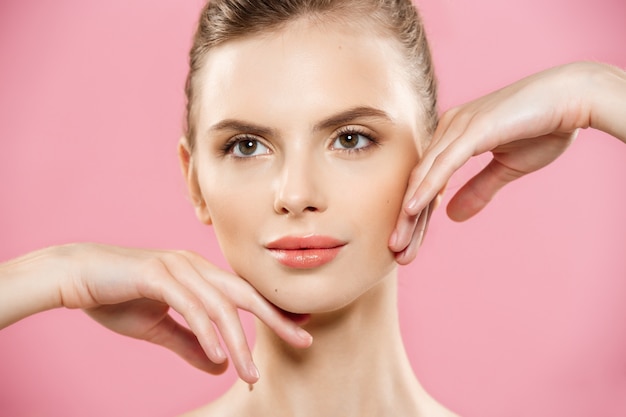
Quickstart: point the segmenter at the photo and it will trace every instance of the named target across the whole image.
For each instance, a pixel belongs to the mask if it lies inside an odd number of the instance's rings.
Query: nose
[[[285,214],[293,216],[300,216],[305,213],[310,212],[322,212],[326,210],[326,201],[322,185],[323,181],[321,177],[323,176],[322,167],[318,166],[313,158],[307,158],[307,156],[284,161],[280,174],[277,179],[276,184],[274,210],[279,214]]]

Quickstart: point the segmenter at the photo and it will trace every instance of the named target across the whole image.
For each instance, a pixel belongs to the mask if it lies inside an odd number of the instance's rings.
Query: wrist
[[[47,310],[62,307],[60,292],[61,281],[68,275],[68,257],[60,255],[56,247],[52,247],[33,252],[0,265],[0,329],[29,316]]]
[[[618,68],[605,64],[596,63],[590,70],[592,73],[590,78],[591,82],[587,94],[589,103],[590,115],[590,127],[603,131],[625,141],[626,137],[626,123],[624,120],[624,110],[626,107],[626,73]]]

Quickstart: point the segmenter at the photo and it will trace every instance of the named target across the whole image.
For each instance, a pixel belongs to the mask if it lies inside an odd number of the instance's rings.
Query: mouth
[[[339,253],[346,244],[346,242],[327,236],[312,235],[303,237],[290,236],[284,237],[269,243],[266,246],[272,256],[281,264],[288,267],[298,269],[309,269],[319,267],[333,260]]]

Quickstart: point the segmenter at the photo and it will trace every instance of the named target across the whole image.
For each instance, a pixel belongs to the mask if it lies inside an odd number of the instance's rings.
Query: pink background
[[[584,131],[571,150],[553,165],[508,187],[481,215],[461,225],[449,221],[441,209],[435,216],[427,240],[416,262],[401,271],[401,308],[406,344],[419,379],[434,396],[464,416],[625,416],[626,408],[626,146],[600,132]],[[126,245],[193,249],[224,266],[210,229],[198,223],[187,200],[174,149],[181,131],[186,54],[200,0],[164,1],[1,0],[0,13],[0,261],[43,246],[74,241],[94,241]],[[229,387],[234,375],[215,377],[200,373],[166,350],[110,333],[78,311],[57,310],[31,317],[0,332],[0,416],[170,416],[206,403]],[[572,1],[568,0],[421,0],[421,6],[430,35],[441,83],[442,108],[468,100],[537,70],[573,60],[602,60],[626,68],[626,2],[619,0]],[[479,157],[452,180],[449,195],[486,161]]]

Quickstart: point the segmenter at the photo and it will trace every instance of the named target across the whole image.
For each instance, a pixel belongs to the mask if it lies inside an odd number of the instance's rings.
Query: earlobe
[[[202,195],[195,168],[188,140],[184,135],[179,141],[178,146],[178,154],[182,172],[188,188],[189,196],[194,207],[197,218],[203,223],[211,225],[211,217],[205,201]]]

